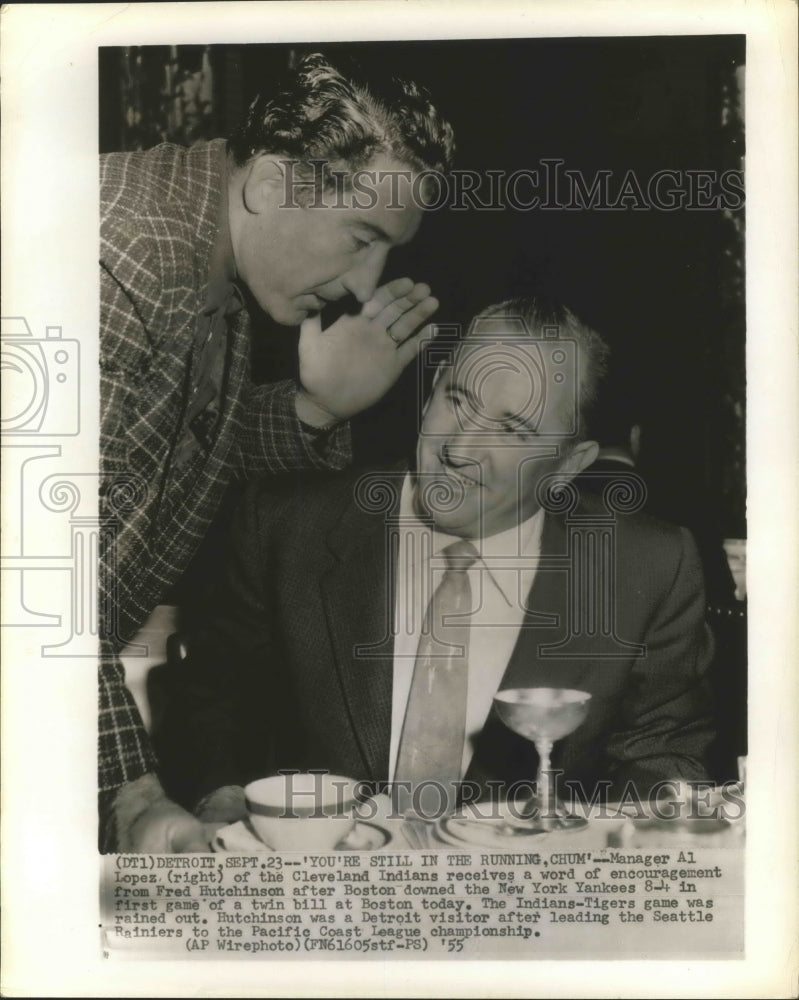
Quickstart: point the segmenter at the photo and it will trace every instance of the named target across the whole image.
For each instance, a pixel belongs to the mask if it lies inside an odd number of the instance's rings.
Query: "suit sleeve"
[[[127,415],[137,388],[138,375],[150,362],[154,345],[142,315],[143,303],[159,299],[159,281],[146,251],[144,234],[106,221],[103,232],[101,269],[100,446],[102,478],[101,503],[108,483],[131,472],[126,434]],[[119,787],[157,769],[157,761],[137,706],[125,682],[125,671],[118,655],[116,589],[112,545],[104,537],[100,557],[100,577],[101,637],[98,671],[98,783],[99,849],[105,853],[116,849],[113,808]],[[125,288],[119,275],[126,275],[136,259],[140,296],[138,304]],[[143,507],[132,512],[129,519],[144,522],[148,513]]]
[[[156,770],[156,759],[138,709],[132,695],[125,683],[124,669],[112,644],[102,639],[98,675],[99,694],[98,711],[98,795],[99,817],[99,849],[103,854],[116,850],[113,808],[116,794],[121,786],[142,776]]]
[[[707,780],[706,752],[714,736],[708,673],[713,653],[713,638],[705,619],[705,600],[701,565],[693,539],[685,529],[681,529],[681,546],[676,569],[657,605],[646,633],[645,655],[635,661],[622,707],[620,726],[613,734],[607,747],[615,791],[632,781],[641,799],[648,797],[652,786],[659,781],[674,779],[687,781]]]

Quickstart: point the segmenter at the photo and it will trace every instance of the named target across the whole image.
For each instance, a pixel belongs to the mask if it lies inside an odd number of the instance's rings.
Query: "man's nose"
[[[373,248],[351,267],[342,277],[342,283],[347,290],[351,294],[362,304],[370,300],[376,291],[386,260],[387,250],[379,247]]]

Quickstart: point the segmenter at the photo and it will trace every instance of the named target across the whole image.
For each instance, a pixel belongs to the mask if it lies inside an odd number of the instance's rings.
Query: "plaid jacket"
[[[248,320],[244,310],[229,318],[225,379],[218,422],[209,450],[198,450],[187,465],[178,469],[173,454],[185,418],[190,377],[197,363],[196,328],[204,303],[211,255],[217,235],[221,188],[226,182],[226,151],[223,139],[186,149],[166,143],[144,153],[113,153],[101,157],[101,511],[105,526],[100,556],[99,787],[102,847],[112,847],[106,818],[118,786],[156,768],[156,762],[117,655],[183,571],[204,536],[231,481],[238,477],[308,468],[342,468],[351,457],[348,427],[333,431],[322,450],[302,429],[294,411],[295,386],[291,380],[257,387],[250,382]]]

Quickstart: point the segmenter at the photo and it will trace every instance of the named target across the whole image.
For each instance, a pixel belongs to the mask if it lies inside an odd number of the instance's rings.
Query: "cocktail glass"
[[[520,736],[533,742],[539,755],[539,763],[536,782],[538,795],[531,802],[531,816],[520,813],[520,822],[528,832],[533,827],[540,830],[569,830],[586,826],[586,819],[570,814],[558,799],[552,781],[550,754],[555,742],[576,730],[586,718],[591,697],[587,692],[571,689],[533,687],[501,690],[494,696],[494,706],[502,722]]]

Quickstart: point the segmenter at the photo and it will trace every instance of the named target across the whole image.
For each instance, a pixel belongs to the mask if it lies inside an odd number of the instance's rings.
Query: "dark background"
[[[415,242],[391,255],[385,279],[406,274],[429,283],[441,303],[436,322],[465,324],[482,307],[516,292],[543,293],[559,298],[603,334],[634,377],[626,392],[643,431],[640,471],[648,485],[650,510],[693,529],[705,559],[710,604],[729,619],[731,587],[719,543],[725,537],[745,538],[745,334],[743,210],[513,211],[430,211]],[[456,131],[456,168],[480,171],[537,169],[542,158],[558,158],[590,180],[598,169],[612,170],[616,184],[631,169],[645,182],[658,169],[723,171],[743,167],[743,36],[485,40],[305,45],[225,45],[100,49],[100,151],[146,148],[166,139],[179,142],[227,135],[243,115],[254,93],[269,88],[276,75],[307,51],[316,50],[424,83]],[[386,399],[354,422],[356,463],[380,462],[403,455],[415,439],[419,406],[415,372],[410,369]],[[263,317],[254,322],[253,365],[256,380],[271,381],[294,372],[297,332],[273,326]],[[739,726],[745,694],[745,674],[727,675],[724,712]],[[721,645],[744,657],[745,633],[732,633],[719,630]],[[189,581],[204,577],[202,555],[189,572]]]

